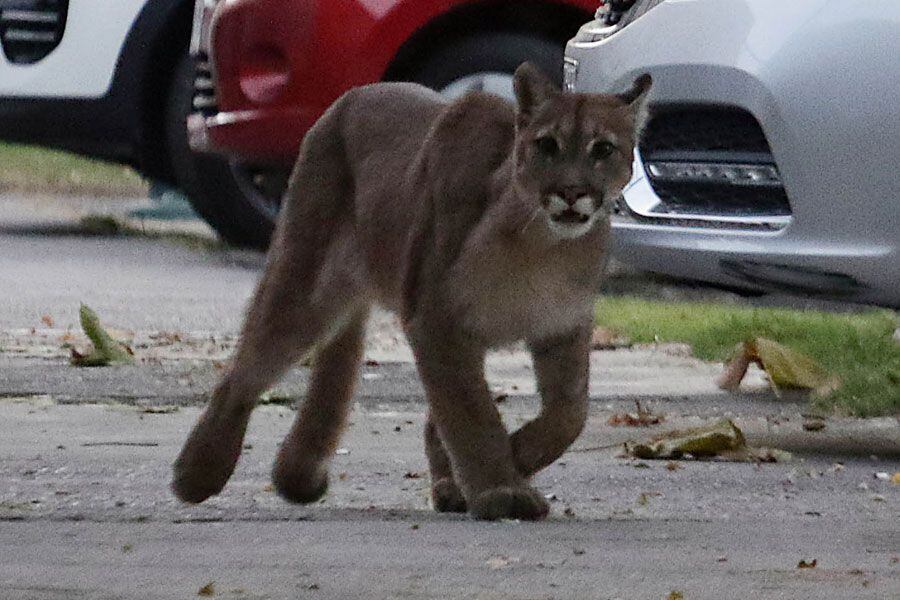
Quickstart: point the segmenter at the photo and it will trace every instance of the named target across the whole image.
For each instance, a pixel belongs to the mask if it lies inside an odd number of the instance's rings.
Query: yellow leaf
[[[757,338],[749,342],[752,353],[769,376],[772,382],[777,388],[792,389],[806,389],[815,391],[819,396],[827,396],[838,388],[840,384],[839,380],[827,372],[817,363],[809,357],[766,338]]]

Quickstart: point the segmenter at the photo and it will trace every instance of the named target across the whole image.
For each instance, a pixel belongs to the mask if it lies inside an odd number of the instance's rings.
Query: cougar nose
[[[590,190],[583,186],[566,186],[559,189],[557,194],[572,208],[579,199],[590,195]]]

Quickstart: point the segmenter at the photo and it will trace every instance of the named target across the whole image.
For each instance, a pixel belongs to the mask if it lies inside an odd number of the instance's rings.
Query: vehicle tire
[[[187,195],[195,211],[214,228],[221,238],[230,245],[266,249],[271,237],[280,202],[280,193],[288,174],[278,170],[257,169],[223,157],[192,152],[188,143],[186,119],[192,108],[195,71],[193,58],[185,54],[179,62],[171,82],[166,111],[166,140],[169,154],[178,184]]]
[[[420,83],[438,91],[448,92],[455,96],[471,89],[479,89],[500,94],[512,99],[512,75],[521,63],[529,61],[540,68],[557,83],[561,85],[564,44],[532,34],[509,32],[485,32],[459,38],[435,50],[402,74],[404,79]],[[479,81],[479,75],[503,75],[507,81]],[[500,91],[490,83],[500,83],[504,89]],[[466,81],[472,82],[468,87]]]

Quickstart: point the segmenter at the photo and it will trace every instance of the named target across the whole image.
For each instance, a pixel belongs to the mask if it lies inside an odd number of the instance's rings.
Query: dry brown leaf
[[[678,591],[671,591],[666,598],[666,600],[684,600],[684,596],[682,592]]]
[[[201,587],[197,593],[198,596],[202,596],[207,597],[213,596],[215,593],[215,588],[214,583],[212,581]]]
[[[724,370],[721,375],[717,378],[716,383],[719,388],[727,391],[734,392],[738,390],[743,379],[752,361],[751,355],[747,352],[744,345],[738,345],[734,356],[726,365]]]
[[[490,568],[492,570],[497,570],[505,568],[512,564],[518,563],[521,559],[517,557],[501,556],[496,556],[488,559],[486,563]]]
[[[639,401],[635,401],[636,407],[636,413],[617,413],[613,415],[608,419],[607,424],[611,426],[646,427],[658,424],[664,420],[664,415],[658,415],[654,414],[649,410],[642,407]]]
[[[598,327],[593,330],[590,344],[592,350],[609,350],[632,346],[630,340],[619,332],[613,329],[604,327]]]
[[[142,407],[141,412],[149,414],[169,414],[174,413],[179,411],[181,409],[176,405],[166,405],[162,406],[146,406]]]
[[[820,431],[826,428],[826,424],[824,420],[820,418],[806,418],[802,424],[802,428],[807,431]]]
[[[54,327],[54,320],[52,316],[48,314],[45,314],[41,316],[41,320],[43,324],[50,328]]]

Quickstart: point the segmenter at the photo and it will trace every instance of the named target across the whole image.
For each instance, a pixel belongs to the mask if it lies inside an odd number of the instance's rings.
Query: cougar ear
[[[636,78],[632,86],[629,90],[618,95],[619,98],[628,105],[631,109],[634,121],[635,137],[639,139],[649,119],[649,113],[648,102],[649,92],[652,86],[652,77],[648,74],[644,74]]]
[[[526,125],[532,118],[539,107],[560,92],[557,86],[539,69],[531,63],[525,62],[518,67],[514,76],[514,89],[518,104],[517,122],[520,127]]]

